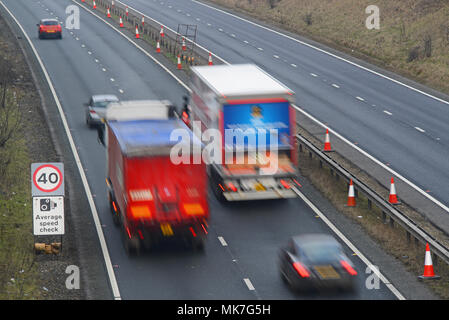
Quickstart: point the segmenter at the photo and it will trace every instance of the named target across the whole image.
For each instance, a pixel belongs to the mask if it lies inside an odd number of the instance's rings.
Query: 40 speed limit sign
[[[64,196],[64,170],[63,163],[32,163],[31,166],[31,174],[32,196]]]

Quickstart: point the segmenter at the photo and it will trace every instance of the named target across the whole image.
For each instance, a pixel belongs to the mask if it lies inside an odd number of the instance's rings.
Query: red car
[[[61,39],[62,39],[62,28],[58,21],[55,19],[42,19],[39,24],[36,25],[39,27],[38,32],[39,39],[41,39],[45,37],[55,37]]]

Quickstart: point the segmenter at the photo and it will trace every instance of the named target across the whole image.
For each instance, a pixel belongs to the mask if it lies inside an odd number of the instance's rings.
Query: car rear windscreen
[[[56,21],[45,21],[44,20],[43,25],[50,26],[54,25],[58,25],[58,22]]]

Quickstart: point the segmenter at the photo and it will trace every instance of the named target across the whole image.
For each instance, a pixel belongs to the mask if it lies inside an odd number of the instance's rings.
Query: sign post
[[[48,236],[61,235],[61,243],[51,243],[50,245],[39,243],[35,243],[35,250],[43,250],[47,253],[58,253],[62,243],[62,236],[65,232],[64,197],[65,193],[64,174],[64,168],[63,163],[31,163],[31,188],[33,207],[33,232],[34,236]]]

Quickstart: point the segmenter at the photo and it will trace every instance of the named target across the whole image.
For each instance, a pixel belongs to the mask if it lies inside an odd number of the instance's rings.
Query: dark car
[[[344,253],[340,244],[332,236],[324,234],[307,234],[292,237],[289,241],[287,247],[281,249],[280,256],[280,270],[282,278],[290,285],[292,289],[300,291],[306,291],[314,289],[340,289],[350,291],[355,289],[355,280],[357,273],[352,263]]]
[[[38,29],[38,33],[39,39],[51,37],[62,39],[62,28],[58,20],[54,19],[42,19],[38,25],[37,23]]]
[[[117,102],[120,100],[114,95],[95,95],[91,97],[88,103],[84,104],[87,106],[86,113],[86,124],[90,127],[97,126],[102,124],[102,118],[104,117],[106,109],[109,103],[113,102]]]

